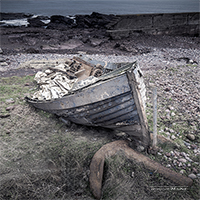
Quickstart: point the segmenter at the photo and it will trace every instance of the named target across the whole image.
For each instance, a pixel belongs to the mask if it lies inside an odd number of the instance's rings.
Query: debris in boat
[[[122,151],[127,158],[135,161],[138,163],[142,163],[149,169],[157,172],[163,175],[164,177],[169,179],[175,183],[182,186],[191,186],[193,182],[192,179],[184,176],[161,165],[161,164],[154,161],[140,153],[134,150],[128,146],[128,141],[120,140],[119,140],[107,144],[103,146],[97,151],[92,159],[90,166],[90,175],[89,179],[90,183],[90,187],[93,194],[96,199],[101,199],[101,193],[103,174],[104,162],[106,157],[109,157],[114,155],[118,153],[116,152]]]
[[[98,79],[96,77],[92,76],[89,77],[83,80],[79,81],[75,83],[74,84],[72,88],[72,91],[74,91],[85,87],[96,82]]]
[[[85,61],[78,57],[74,57],[73,59],[67,59],[66,62],[53,67],[50,67],[44,71],[40,71],[36,74],[34,79],[37,83],[39,86],[39,90],[34,93],[32,97],[33,99],[44,100],[48,100],[53,99],[60,98],[72,91],[75,90],[82,88],[93,83],[97,81],[97,77],[103,75],[103,66],[99,64],[95,65],[93,65]]]

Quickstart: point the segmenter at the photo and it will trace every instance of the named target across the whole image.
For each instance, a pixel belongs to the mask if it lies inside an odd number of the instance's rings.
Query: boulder
[[[51,15],[50,22],[47,26],[48,29],[57,29],[62,30],[74,27],[75,26],[74,21],[74,20],[68,17],[63,16],[59,15],[53,15],[52,17]]]
[[[6,111],[10,111],[15,109],[15,105],[7,107],[6,106]]]
[[[196,179],[198,177],[194,174],[189,174],[188,177],[192,179]]]
[[[115,17],[114,15],[110,15],[102,14],[95,12],[94,12],[90,15],[76,15],[76,26],[79,28],[98,28],[96,29],[106,28],[106,24],[107,26]]]
[[[28,27],[41,27],[47,25],[45,23],[40,20],[40,18],[30,18],[29,20],[28,18],[29,25],[28,23]]]
[[[59,15],[53,15],[53,17],[52,15],[50,19],[51,23],[57,23],[67,25],[73,25],[74,21],[74,20],[68,17],[63,16]]]
[[[187,134],[187,138],[192,141],[196,140],[195,139],[195,136],[192,134]]]

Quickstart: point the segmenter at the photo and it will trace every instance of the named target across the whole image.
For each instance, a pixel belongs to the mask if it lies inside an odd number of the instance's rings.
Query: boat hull
[[[75,123],[90,126],[97,126],[114,129],[125,132],[140,141],[146,148],[149,144],[149,135],[146,117],[144,109],[144,104],[141,93],[141,88],[138,87],[138,80],[136,76],[137,68],[133,69],[131,68],[124,73],[104,80],[104,79],[92,85],[74,93],[60,98],[48,101],[37,101],[27,98],[27,101],[35,107],[49,112],[55,114],[59,116],[67,119]]]

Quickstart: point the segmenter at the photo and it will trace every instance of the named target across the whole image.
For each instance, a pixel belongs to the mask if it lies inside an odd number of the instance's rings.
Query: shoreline
[[[107,31],[112,25],[111,21],[120,20],[114,15],[106,15],[94,12],[90,15],[85,16],[84,18],[81,16],[77,16],[76,21],[76,27],[74,24],[74,19],[61,16],[53,16],[49,19],[44,16],[30,18],[33,16],[29,15],[30,26],[19,26],[15,27],[11,26],[8,27],[0,26],[1,32],[1,48],[0,71],[3,72],[16,69],[23,63],[31,59],[39,60],[44,57],[45,60],[56,59],[54,55],[59,55],[62,57],[70,56],[80,54],[86,54],[96,58],[105,59],[114,61],[121,57],[121,61],[126,62],[137,60],[143,69],[147,69],[154,68],[158,66],[162,68],[167,67],[173,67],[177,65],[185,64],[191,60],[191,61],[199,65],[200,45],[200,38],[198,37],[162,35],[154,35],[136,31],[131,34],[120,37],[113,38]],[[41,20],[51,20],[46,26]],[[24,17],[24,13],[19,13],[19,16]],[[17,16],[12,15],[12,19]]]

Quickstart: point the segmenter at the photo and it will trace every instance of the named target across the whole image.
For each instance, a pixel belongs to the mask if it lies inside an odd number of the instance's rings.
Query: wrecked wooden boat
[[[146,148],[149,144],[149,134],[145,110],[145,102],[146,98],[145,93],[146,92],[142,73],[136,62],[132,63],[122,63],[120,68],[118,64],[111,63],[115,68],[115,70],[100,76],[90,83],[77,88],[73,87],[69,93],[59,98],[47,100],[39,100],[26,97],[26,101],[35,107],[62,117],[63,121],[68,120],[75,123],[90,126],[98,126],[118,130],[128,134],[138,141]],[[91,61],[93,64],[97,61]]]

